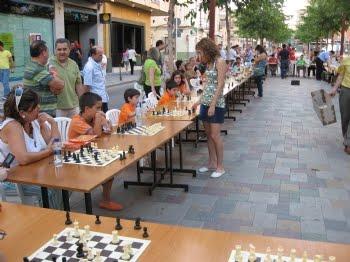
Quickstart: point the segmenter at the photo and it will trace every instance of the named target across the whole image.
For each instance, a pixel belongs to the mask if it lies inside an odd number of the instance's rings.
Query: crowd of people
[[[72,139],[82,135],[94,135],[111,134],[112,124],[106,117],[106,113],[109,109],[109,99],[105,84],[106,76],[103,47],[91,46],[89,59],[83,68],[75,59],[81,59],[81,50],[77,43],[71,43],[66,39],[56,39],[54,56],[49,57],[49,50],[44,41],[36,40],[30,46],[30,59],[25,68],[22,86],[17,86],[11,92],[8,87],[4,87],[4,120],[0,128],[0,150],[4,159],[9,152],[13,154],[16,159],[12,165],[25,165],[47,157],[53,153],[53,139],[61,138],[54,118],[59,116],[71,118],[67,138]],[[144,63],[139,82],[142,86],[142,92],[147,96],[158,100],[158,105],[167,106],[176,101],[177,96],[190,94],[193,89],[190,81],[194,78],[201,81],[203,90],[199,100],[193,104],[193,108],[199,107],[199,118],[203,123],[207,139],[208,155],[208,163],[197,170],[202,173],[211,171],[211,177],[218,178],[225,174],[223,159],[223,143],[220,135],[226,109],[223,91],[227,74],[236,74],[243,65],[253,67],[253,73],[258,89],[257,97],[263,97],[263,82],[266,76],[267,67],[271,70],[271,75],[275,76],[279,66],[282,79],[286,78],[288,72],[301,71],[306,78],[306,71],[316,71],[316,79],[319,79],[325,62],[329,62],[334,55],[333,51],[313,54],[312,59],[315,63],[315,67],[308,63],[304,55],[297,58],[294,49],[284,45],[268,55],[265,48],[258,44],[254,51],[250,45],[243,52],[238,45],[232,46],[228,53],[219,45],[207,38],[203,38],[196,45],[196,57],[192,57],[185,61],[180,60],[173,62],[174,71],[168,72],[171,66],[161,53],[166,47],[162,40],[157,41],[156,46],[149,49]],[[340,97],[345,151],[350,154],[350,133],[349,128],[350,116],[348,108],[350,96],[349,60],[344,60],[341,66],[340,75],[332,92],[334,95],[339,86],[343,86]],[[124,93],[125,102],[120,109],[119,123],[134,122],[141,93],[139,89],[129,88]],[[99,205],[102,209],[121,210],[124,206],[110,199],[113,178],[103,184],[102,199]],[[3,71],[11,68],[12,64],[10,53],[0,52],[0,57],[4,58],[0,64],[0,73],[2,78],[6,75]],[[132,69],[136,54],[134,49],[126,49],[122,60],[129,63]],[[51,189],[49,193],[51,206],[59,208],[61,199],[58,193]],[[25,193],[40,195],[40,187],[24,186]],[[3,45],[0,41],[0,51]]]

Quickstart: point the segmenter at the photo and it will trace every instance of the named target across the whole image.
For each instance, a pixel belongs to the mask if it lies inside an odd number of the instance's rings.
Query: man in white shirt
[[[131,46],[128,50],[128,56],[130,64],[131,71],[131,75],[133,75],[134,71],[134,66],[136,62],[136,54],[137,54],[135,50],[135,48],[134,50]]]
[[[88,91],[98,94],[102,99],[102,111],[106,113],[108,110],[108,103],[109,97],[106,88],[106,83],[105,74],[101,65],[103,57],[103,48],[95,46],[90,49],[91,56],[86,64],[83,71],[84,83]]]
[[[233,64],[236,60],[237,55],[238,57],[237,53],[236,48],[239,46],[237,45],[233,46],[232,46],[229,51],[229,56],[228,60],[230,61],[230,64]]]

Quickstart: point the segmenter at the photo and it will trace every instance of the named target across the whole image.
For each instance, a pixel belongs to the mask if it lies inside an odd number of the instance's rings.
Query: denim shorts
[[[213,116],[208,117],[208,112],[209,106],[208,106],[201,104],[200,107],[199,119],[203,121],[203,122],[214,123],[223,124],[224,122],[224,117],[226,112],[226,108],[216,107],[215,106],[215,111]]]

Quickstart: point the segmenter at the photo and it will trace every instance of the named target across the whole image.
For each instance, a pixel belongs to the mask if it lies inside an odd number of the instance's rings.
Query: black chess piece
[[[71,157],[71,151],[68,151],[68,157]]]
[[[134,228],[136,230],[140,230],[141,228],[141,223],[140,225],[141,219],[142,218],[138,217],[135,219],[135,223]]]
[[[66,262],[67,261],[66,257],[62,257],[62,262]]]
[[[120,222],[120,218],[118,216],[116,219],[116,224],[115,229],[118,230],[122,230],[123,227],[122,226]]]
[[[73,159],[76,160],[76,155],[77,154],[73,153]]]
[[[51,258],[53,262],[56,262],[57,261],[57,257],[56,256],[52,256]]]
[[[187,105],[185,108],[186,112],[188,109]]]
[[[149,236],[149,235],[147,231],[147,227],[143,227],[143,238],[148,238]]]
[[[85,255],[83,251],[83,243],[79,242],[77,244],[78,248],[77,246],[77,252],[76,257],[79,258],[83,258]]]
[[[94,154],[94,158],[97,162],[98,158],[98,152],[95,152]]]
[[[135,152],[133,145],[129,145],[128,153],[132,154],[136,153]]]
[[[81,163],[79,155],[77,153],[76,158],[76,163]]]
[[[119,156],[119,160],[122,161],[123,160],[123,156],[120,152]]]
[[[162,110],[163,114],[167,113],[166,112],[166,110],[164,106]]]
[[[122,156],[124,161],[126,158],[126,153],[127,152],[123,151],[123,155]]]
[[[189,116],[193,113],[192,112],[191,110],[188,110],[188,114]]]
[[[156,113],[153,109],[152,114],[155,115],[156,115]]]
[[[69,161],[68,157],[65,153],[64,157],[64,161],[67,162]]]
[[[66,211],[66,218],[65,225],[69,225],[73,223],[72,222],[70,218],[70,212],[68,211]]]
[[[196,109],[195,111],[195,108],[192,108],[192,113],[195,113]]]
[[[101,224],[101,222],[99,218],[99,215],[96,215],[95,225],[96,224]]]
[[[30,261],[27,257],[23,257],[23,262],[30,262]]]
[[[117,133],[120,133],[121,131],[120,127],[118,125],[117,129]]]

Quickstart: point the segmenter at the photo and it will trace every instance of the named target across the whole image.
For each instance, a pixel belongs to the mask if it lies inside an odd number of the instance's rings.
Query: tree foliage
[[[286,40],[291,37],[291,32],[286,23],[286,18],[282,12],[283,0],[251,0],[245,7],[237,11],[236,17],[238,29],[238,34],[242,37],[258,39],[262,42],[264,38],[271,41],[278,42],[282,42]]]

